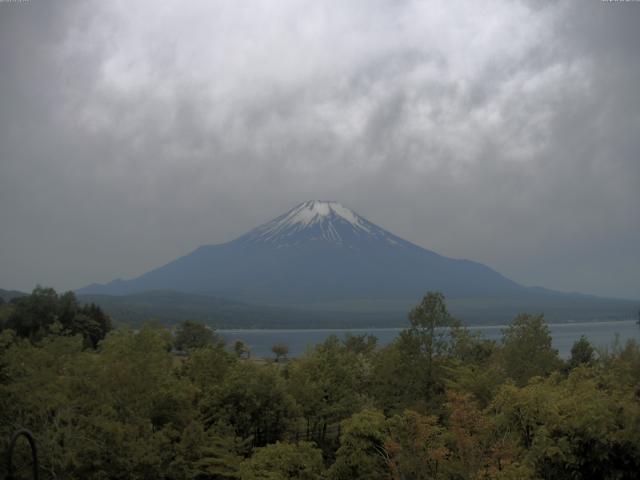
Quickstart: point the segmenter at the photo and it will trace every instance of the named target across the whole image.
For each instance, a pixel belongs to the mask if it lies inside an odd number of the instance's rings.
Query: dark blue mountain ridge
[[[182,257],[131,280],[116,280],[103,285],[93,284],[76,291],[80,294],[126,295],[153,290],[163,290],[210,295],[224,298],[268,304],[320,302],[369,299],[382,300],[417,299],[428,290],[437,290],[452,298],[493,298],[532,297],[564,295],[550,290],[522,286],[483,264],[467,260],[448,258],[404,240],[372,223],[337,202],[313,200],[302,203],[286,213],[228,243],[202,246]]]

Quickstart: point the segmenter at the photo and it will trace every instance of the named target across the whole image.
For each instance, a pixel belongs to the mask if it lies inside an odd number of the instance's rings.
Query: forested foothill
[[[331,337],[298,359],[287,358],[287,345],[274,345],[274,359],[252,358],[243,344],[226,346],[215,332],[195,322],[183,322],[175,332],[154,324],[137,329],[111,328],[109,319],[96,305],[79,305],[73,294],[38,288],[31,295],[0,304],[0,438],[7,439],[17,428],[31,429],[38,443],[41,479],[181,479],[305,480],[522,479],[636,479],[640,470],[640,346],[634,341],[596,352],[585,337],[576,342],[567,361],[552,348],[550,334],[542,316],[521,314],[504,330],[501,342],[493,342],[471,333],[449,314],[442,294],[428,293],[410,313],[408,326],[391,345],[379,348],[373,336]],[[16,465],[29,464],[26,445],[18,444]]]

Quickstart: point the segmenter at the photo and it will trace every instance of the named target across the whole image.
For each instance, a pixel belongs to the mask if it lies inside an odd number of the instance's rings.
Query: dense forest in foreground
[[[596,352],[585,338],[577,341],[565,362],[551,346],[551,337],[542,316],[519,314],[497,343],[470,333],[449,315],[442,295],[429,292],[410,313],[407,327],[391,345],[380,349],[372,336],[331,337],[301,358],[286,360],[286,346],[274,346],[275,359],[250,359],[242,345],[227,348],[213,332],[200,324],[185,322],[174,332],[153,324],[135,331],[124,328],[112,329],[108,318],[97,306],[79,306],[73,294],[58,295],[50,289],[38,289],[31,295],[0,306],[0,436],[6,440],[19,427],[31,429],[38,441],[41,479],[332,479],[635,479],[640,471],[640,346],[634,341]],[[20,443],[15,460],[28,474],[26,446]]]

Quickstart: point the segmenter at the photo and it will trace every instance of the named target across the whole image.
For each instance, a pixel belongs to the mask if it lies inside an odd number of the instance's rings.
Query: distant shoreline
[[[215,328],[215,332],[225,333],[242,332],[246,331],[257,332],[306,332],[310,331],[321,332],[332,332],[369,331],[400,331],[406,329],[408,326],[396,327],[356,326],[358,327],[343,327],[329,328],[325,327],[319,328],[310,327],[306,328],[253,328],[249,327],[243,328]],[[552,322],[545,323],[550,327],[574,326],[600,324],[616,324],[637,323],[637,320],[631,318],[623,320],[602,320],[600,319],[588,321],[578,321]],[[462,324],[461,327],[477,330],[486,329],[507,327],[511,324]]]

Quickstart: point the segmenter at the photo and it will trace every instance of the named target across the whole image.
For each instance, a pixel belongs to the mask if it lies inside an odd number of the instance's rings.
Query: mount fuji
[[[153,290],[166,290],[213,295],[235,299],[270,302],[336,300],[359,298],[411,298],[430,290],[442,291],[449,296],[460,296],[517,293],[526,289],[486,266],[472,261],[447,258],[408,242],[379,227],[337,202],[307,201],[269,222],[228,243],[202,246],[189,254],[131,280],[117,280],[104,285],[95,284],[79,290],[80,294],[93,293],[120,295]]]
[[[374,224],[337,202],[323,201],[307,201],[269,222],[228,243],[202,246],[182,257],[131,280],[116,280],[106,284],[93,284],[76,291],[81,295],[130,295],[153,291],[170,291],[261,305],[307,307],[336,311],[361,310],[365,304],[370,311],[404,312],[427,291],[439,291],[455,303],[453,311],[469,316],[469,304],[474,317],[491,314],[493,320],[502,320],[525,308],[539,312],[551,304],[573,305],[596,297],[566,294],[536,287],[525,287],[509,279],[485,265],[473,261],[448,258],[404,240]]]

